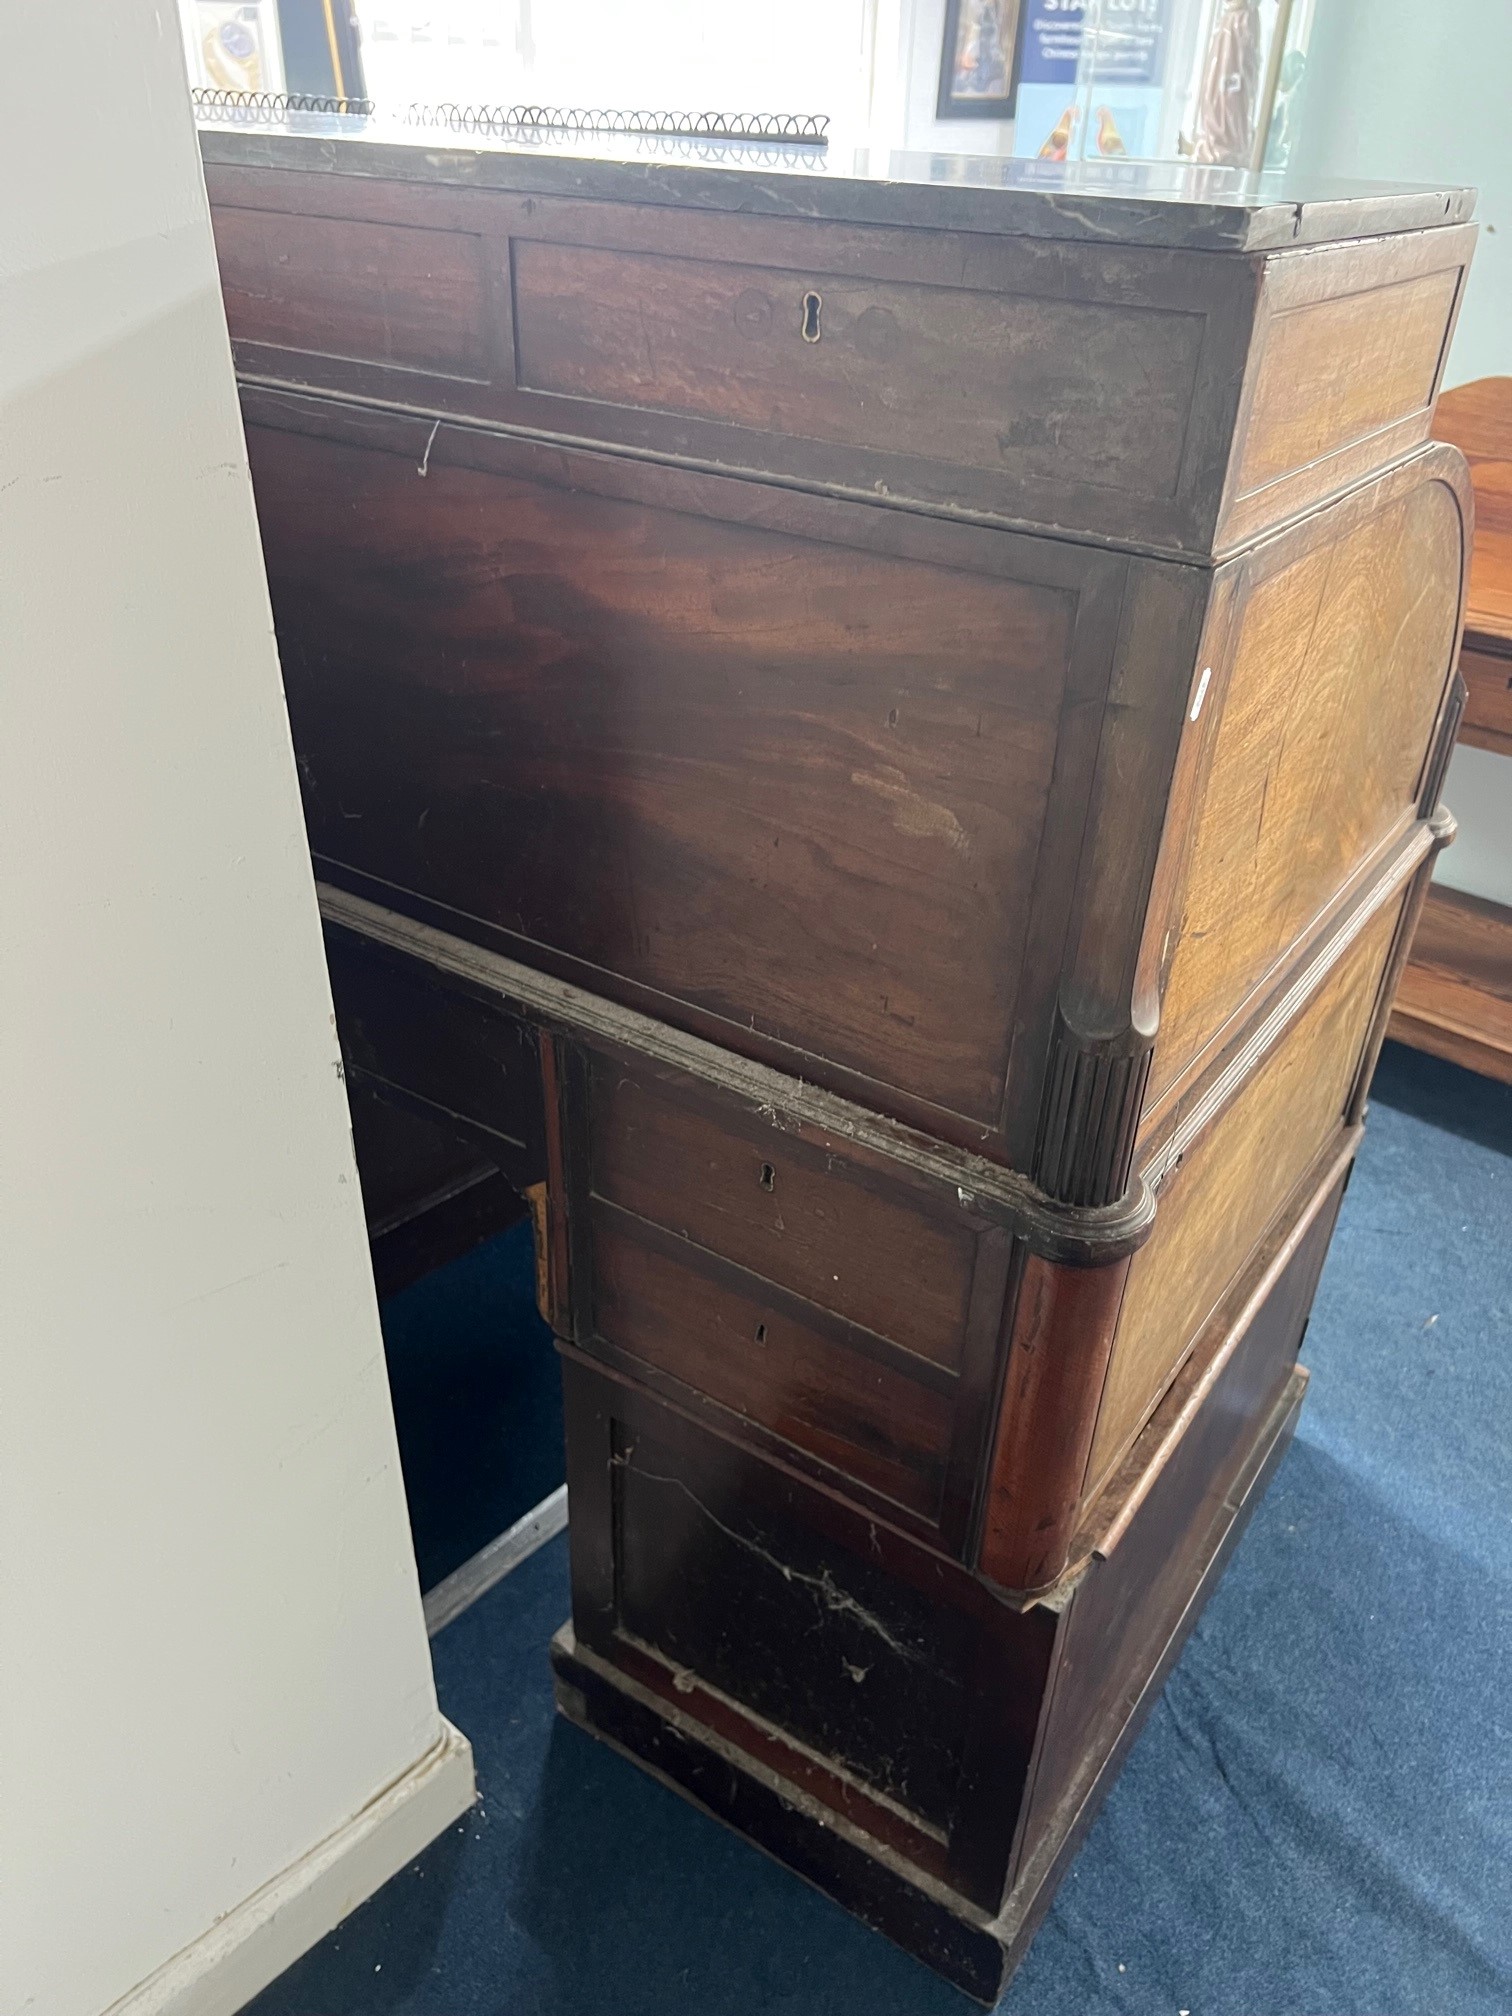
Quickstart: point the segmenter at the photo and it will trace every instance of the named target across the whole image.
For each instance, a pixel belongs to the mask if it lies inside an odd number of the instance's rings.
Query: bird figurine
[[[1039,158],[1063,163],[1067,159],[1070,140],[1077,116],[1076,107],[1072,105],[1066,108],[1056,126],[1049,135],[1039,151]]]
[[[1114,157],[1126,157],[1127,149],[1109,108],[1098,108],[1097,148],[1101,155]]]

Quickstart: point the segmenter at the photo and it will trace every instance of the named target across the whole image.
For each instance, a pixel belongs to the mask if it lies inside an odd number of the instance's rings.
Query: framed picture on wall
[[[1007,119],[1013,115],[1020,65],[1024,0],[947,0],[937,110],[939,118]]]

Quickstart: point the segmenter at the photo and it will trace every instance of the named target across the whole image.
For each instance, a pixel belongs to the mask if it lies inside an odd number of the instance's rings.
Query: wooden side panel
[[[1019,1868],[1032,1864],[1041,1844],[1065,1830],[1080,1798],[1131,1713],[1211,1544],[1210,1533],[1224,1518],[1226,1497],[1254,1442],[1256,1431],[1276,1402],[1292,1372],[1336,1216],[1338,1193],[1314,1217],[1132,1521],[1106,1559],[1095,1560],[1074,1598],[1019,1854]]]
[[[1060,1620],[1045,1610],[1022,1612],[997,1601],[965,1570],[690,1424],[646,1394],[571,1363],[564,1367],[573,1504],[573,1616],[579,1640],[660,1699],[800,1787],[814,1810],[829,1809],[991,1911],[999,1903],[1055,1650]]]
[[[1154,1233],[1131,1264],[1089,1466],[1087,1496],[1093,1495],[1137,1434],[1209,1316],[1288,1197],[1340,1125],[1372,1018],[1401,908],[1399,899],[1368,924],[1306,1009],[1219,1117],[1187,1152],[1161,1189]]]
[[[1426,438],[1475,238],[1474,226],[1459,227],[1279,253],[1267,260],[1262,301],[1231,471],[1217,532],[1217,550],[1228,551],[1389,464]]]
[[[1148,1098],[1152,1110],[1193,1066],[1351,876],[1414,812],[1420,777],[1452,662],[1464,555],[1459,498],[1446,482],[1429,475],[1371,509],[1352,502],[1257,555],[1238,594],[1227,676],[1193,824],[1181,912],[1164,995]]]
[[[522,239],[513,248],[518,382],[522,388],[723,421],[768,432],[1011,473],[1019,481],[1048,476],[1165,498],[1176,494],[1206,325],[1200,312],[882,282],[819,266],[797,269],[678,258]]]
[[[897,1106],[893,1090],[964,1119],[978,1144],[999,1124],[1036,878],[1056,803],[1064,835],[1079,829],[1077,756],[1061,757],[1062,715],[1107,677],[1112,640],[1082,622],[1087,585],[1119,576],[1122,562],[1025,540],[515,444],[442,437],[398,454],[254,424],[248,440],[312,845],[319,858],[493,928],[505,951],[824,1082],[852,1072],[872,1104]],[[453,449],[489,466],[458,467]]]
[[[1369,291],[1294,307],[1276,314],[1267,336],[1248,431],[1239,464],[1240,495],[1265,486],[1291,470],[1378,431],[1403,416],[1428,409],[1432,402],[1439,362],[1459,283],[1459,269],[1448,268]]]

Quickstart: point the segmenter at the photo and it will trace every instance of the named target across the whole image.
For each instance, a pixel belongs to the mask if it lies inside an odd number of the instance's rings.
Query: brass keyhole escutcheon
[[[822,333],[820,321],[822,302],[821,294],[810,290],[803,296],[801,330],[803,340],[809,343],[819,343]]]

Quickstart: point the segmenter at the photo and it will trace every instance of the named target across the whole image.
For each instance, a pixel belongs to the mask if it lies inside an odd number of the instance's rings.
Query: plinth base
[[[1266,1418],[1179,1586],[1171,1588],[1163,1628],[1124,1674],[1100,1676],[1100,1692],[1117,1707],[1094,1724],[1077,1767],[1067,1772],[1067,1793],[1049,1817],[999,1913],[993,1916],[825,1804],[767,1761],[783,1743],[780,1732],[719,1695],[721,1731],[696,1712],[708,1690],[692,1683],[687,1706],[674,1705],[578,1642],[568,1623],[551,1646],[558,1708],[566,1717],[619,1750],[985,2004],[996,2001],[1033,1937],[1061,1879],[1235,1546],[1293,1432],[1308,1377],[1299,1367]],[[1117,1554],[1092,1562],[1082,1586],[1118,1574]],[[759,1757],[728,1733],[748,1721]]]

